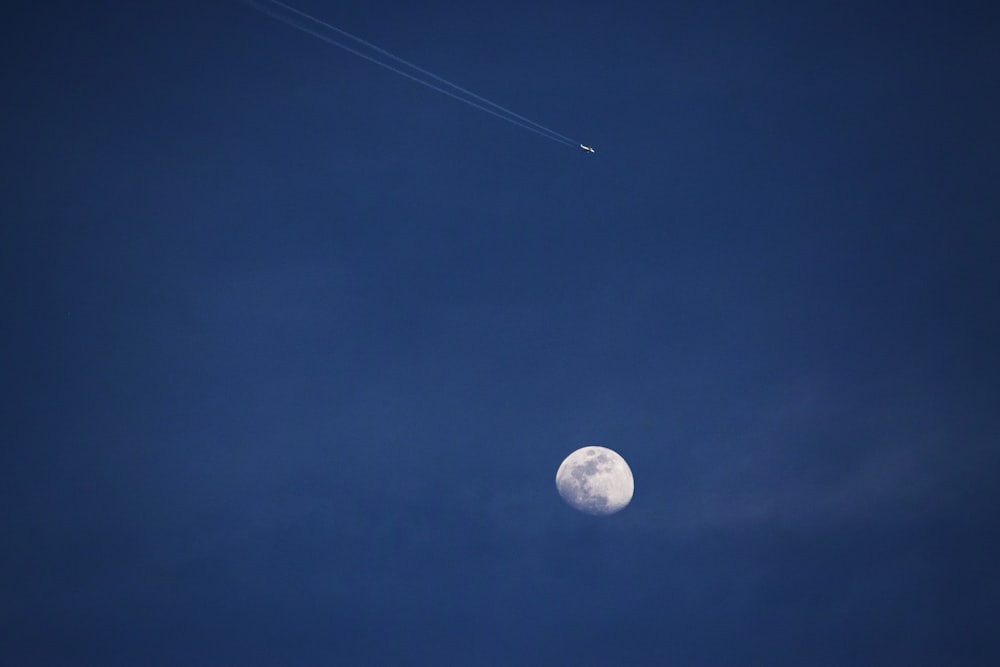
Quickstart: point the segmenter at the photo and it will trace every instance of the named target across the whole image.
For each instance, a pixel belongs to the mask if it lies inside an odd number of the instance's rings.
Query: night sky
[[[4,665],[201,666],[435,665],[500,666],[992,666],[1000,664],[1000,489],[1000,11],[987,2],[659,2],[296,0],[294,5],[597,150],[594,156],[506,123],[293,29],[237,0],[30,2],[7,3],[0,42],[4,118],[0,130],[0,660]],[[600,518],[576,512],[558,497],[554,473],[566,454],[590,444],[621,452],[636,476],[633,502],[620,513]]]

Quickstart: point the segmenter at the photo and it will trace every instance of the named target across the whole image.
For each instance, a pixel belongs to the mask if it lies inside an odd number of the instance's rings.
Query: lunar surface
[[[574,451],[561,464],[556,475],[556,483],[559,493],[566,502],[577,510],[594,515],[608,515],[619,511],[628,505],[634,492],[634,482],[631,470],[626,462],[619,454],[608,448],[597,446],[589,446]]]

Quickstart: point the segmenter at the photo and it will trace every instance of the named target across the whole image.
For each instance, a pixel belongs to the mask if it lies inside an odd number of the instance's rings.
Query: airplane
[[[594,153],[596,152],[594,148],[586,145],[580,144],[580,148],[590,153]]]

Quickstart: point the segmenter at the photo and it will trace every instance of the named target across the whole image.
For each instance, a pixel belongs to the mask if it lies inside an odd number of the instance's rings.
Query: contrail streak
[[[311,16],[278,0],[267,0],[270,2],[336,32],[396,61],[422,74],[463,93],[526,123],[545,131],[574,145],[579,143],[570,138],[527,118],[458,85],[392,53],[376,45],[335,26]]]
[[[551,140],[568,146],[577,147],[579,143],[542,125],[513,112],[500,105],[467,90],[347,32],[320,20],[277,0],[265,0],[261,2],[254,0],[244,0],[250,5],[261,12],[298,30],[351,53],[402,76],[482,111]],[[347,37],[424,75],[474,99],[470,99],[396,67],[385,61],[360,51],[290,17],[281,14],[266,5],[276,5],[317,25],[321,26]]]

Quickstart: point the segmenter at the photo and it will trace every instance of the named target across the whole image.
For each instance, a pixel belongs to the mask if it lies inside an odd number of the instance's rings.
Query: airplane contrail
[[[558,143],[569,146],[582,148],[589,153],[593,150],[561,134],[453,83],[350,33],[277,0],[245,0],[245,2],[261,12],[294,28],[353,54],[438,92]],[[286,16],[274,10],[275,6],[290,12],[296,16],[348,38],[419,73],[453,89],[449,90],[432,82],[405,71],[382,59],[377,58],[341,42],[311,26],[303,24],[293,16]]]
[[[350,33],[342,29],[315,18],[278,0],[268,0],[273,4],[280,6],[298,15],[315,22],[363,45],[437,81],[453,88],[463,93],[526,123],[539,128],[571,144],[578,144],[574,140],[531,120],[433,73],[388,51]]]

